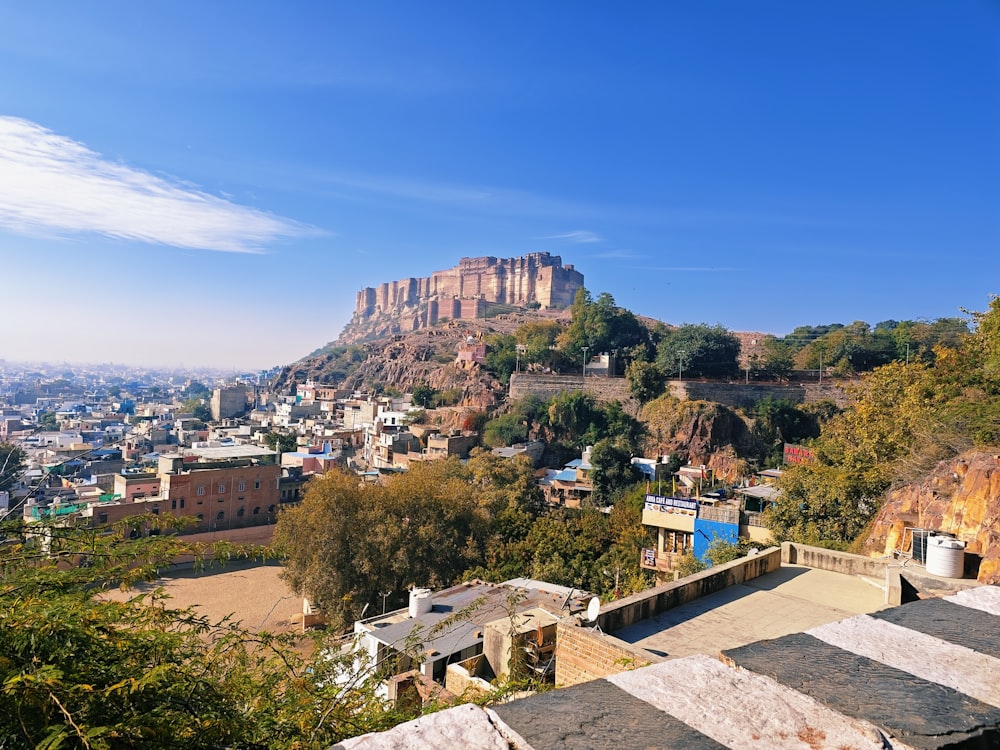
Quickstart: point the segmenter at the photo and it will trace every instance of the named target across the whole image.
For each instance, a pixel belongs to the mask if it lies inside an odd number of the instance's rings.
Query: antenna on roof
[[[569,603],[575,592],[575,588],[571,588],[569,592],[561,605],[560,610],[565,609]]]

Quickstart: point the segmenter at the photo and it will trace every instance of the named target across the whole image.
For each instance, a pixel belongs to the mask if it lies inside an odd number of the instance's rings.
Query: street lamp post
[[[590,347],[588,346],[582,346],[583,354],[583,376],[585,381],[586,374],[587,356],[587,352]]]
[[[387,592],[379,592],[379,594],[382,598],[382,613],[384,616],[386,609],[386,601],[387,597],[391,595],[391,591]]]

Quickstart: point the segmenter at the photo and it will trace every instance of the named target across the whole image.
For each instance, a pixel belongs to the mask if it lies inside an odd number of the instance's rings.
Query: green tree
[[[657,364],[639,360],[633,360],[626,368],[626,377],[630,394],[640,402],[645,403],[654,399],[661,395],[665,391],[667,380],[666,372]]]
[[[181,413],[190,413],[196,419],[206,422],[212,420],[211,410],[209,406],[202,397],[192,397],[185,400],[181,405],[180,409]]]
[[[483,443],[490,447],[507,446],[526,441],[529,433],[529,428],[523,416],[516,414],[504,414],[486,423],[483,433]]]
[[[523,368],[528,362],[553,369],[558,369],[560,365],[560,355],[556,346],[558,337],[563,328],[557,321],[531,321],[519,327],[515,332],[516,343],[524,347],[520,360]]]
[[[296,451],[298,447],[296,434],[271,431],[265,434],[264,439],[265,445],[272,450],[276,450],[282,453],[292,452]]]
[[[767,336],[762,341],[760,347],[760,353],[751,359],[751,370],[754,375],[758,374],[766,378],[780,380],[786,379],[794,367],[793,346],[773,336]]]
[[[362,678],[346,686],[330,679],[348,664],[329,643],[317,642],[324,657],[313,661],[312,652],[289,637],[251,632],[230,621],[214,622],[189,609],[173,608],[158,589],[131,590],[128,598],[102,594],[111,587],[155,581],[158,572],[184,553],[206,564],[240,553],[226,544],[211,549],[168,535],[131,539],[79,527],[24,523],[20,519],[0,526],[8,541],[0,547],[0,745],[5,748],[73,748],[99,750],[126,748],[214,748],[225,747],[318,750],[360,732],[387,728],[405,717],[384,707],[372,682]],[[147,522],[169,524],[169,519],[150,517]]]
[[[738,358],[740,350],[740,341],[722,326],[709,326],[705,324],[687,324],[676,328],[664,330],[657,349],[656,363],[669,375],[680,376],[681,372],[692,377],[729,378],[739,374]]]
[[[571,310],[571,323],[558,337],[560,350],[572,368],[579,362],[582,370],[582,359],[585,346],[589,356],[602,352],[617,352],[623,356],[648,343],[650,334],[647,328],[629,311],[616,305],[613,296],[604,292],[594,302],[586,289],[582,288],[577,291]]]
[[[211,392],[209,388],[198,380],[191,380],[184,388],[181,392],[186,398],[207,398]]]
[[[0,443],[0,491],[9,490],[17,480],[24,467],[24,452],[20,447],[10,443]]]
[[[547,425],[556,440],[569,440],[578,445],[594,444],[604,426],[603,414],[592,397],[580,391],[558,393],[549,403],[547,411]]]
[[[483,541],[488,533],[488,515],[471,493],[469,471],[455,459],[420,463],[378,485],[359,485],[355,475],[334,471],[310,482],[301,505],[280,514],[273,540],[285,557],[284,576],[295,591],[312,597],[335,628],[347,627],[358,617],[365,604],[381,603],[380,590],[393,592],[392,602],[403,604],[406,590],[414,586],[438,588],[452,584],[465,570],[481,561]]]
[[[417,406],[425,408],[431,407],[434,398],[437,392],[434,388],[425,383],[419,383],[412,388],[412,402]]]
[[[593,446],[591,457],[592,472],[591,479],[594,489],[594,500],[601,505],[611,502],[617,492],[635,483],[638,477],[631,464],[633,453],[632,447],[625,438],[620,436],[599,439]]]
[[[516,339],[512,334],[495,334],[485,338],[486,348],[486,354],[484,362],[485,367],[495,375],[504,384],[508,383],[510,376],[514,371],[517,362]]]

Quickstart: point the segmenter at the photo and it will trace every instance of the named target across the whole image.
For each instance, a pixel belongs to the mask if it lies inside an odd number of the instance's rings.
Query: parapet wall
[[[774,571],[780,567],[782,550],[775,546],[758,554],[720,565],[662,586],[655,587],[602,606],[597,621],[590,625],[575,625],[559,622],[557,628],[556,685],[562,687],[601,678],[654,663],[662,660],[650,653],[612,636],[615,631],[706,595]]]
[[[597,622],[603,632],[611,633],[701,597],[780,569],[782,550],[774,546],[754,555],[712,567],[706,570],[663,585],[652,588],[602,606]]]
[[[781,561],[785,564],[796,564],[843,574],[868,578],[880,582],[884,582],[881,586],[885,592],[885,604],[895,606],[918,599],[947,596],[962,590],[980,585],[977,581],[954,578],[950,579],[927,574],[923,566],[906,557],[898,558],[877,558],[784,541],[781,546]]]

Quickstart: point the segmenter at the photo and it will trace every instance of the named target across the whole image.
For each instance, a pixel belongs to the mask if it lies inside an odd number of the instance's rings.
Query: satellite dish
[[[587,608],[587,620],[590,622],[595,622],[599,615],[601,604],[599,598],[595,596],[589,602]]]

